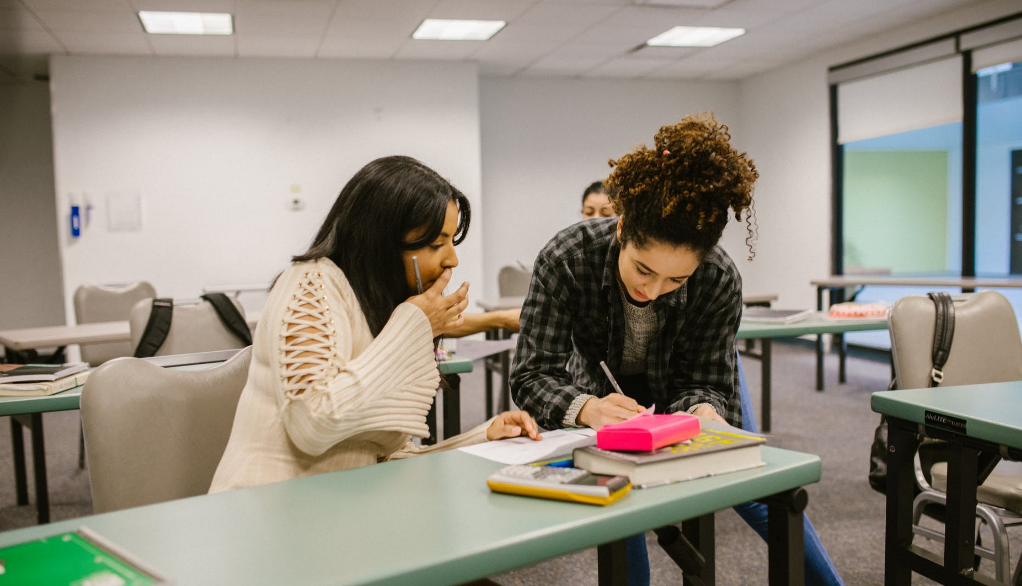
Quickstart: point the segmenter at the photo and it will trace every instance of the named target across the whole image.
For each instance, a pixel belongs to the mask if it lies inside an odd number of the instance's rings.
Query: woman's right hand
[[[443,291],[450,281],[452,276],[452,269],[445,269],[439,278],[425,291],[421,294],[410,297],[407,301],[419,307],[429,320],[433,333],[434,338],[452,331],[462,325],[464,320],[462,315],[468,304],[467,294],[469,285],[466,281],[455,292],[445,297]]]
[[[644,411],[645,407],[641,406],[633,399],[622,394],[613,393],[601,398],[591,398],[584,404],[577,417],[578,422],[597,431],[605,425],[622,422]]]

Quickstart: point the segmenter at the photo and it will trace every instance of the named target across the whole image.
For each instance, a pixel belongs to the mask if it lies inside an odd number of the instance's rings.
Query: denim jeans
[[[807,516],[803,515],[805,566],[805,582],[807,586],[843,586],[844,582],[840,577]],[[648,556],[644,533],[627,538],[626,542],[628,581],[629,586],[647,586],[651,583]],[[767,528],[768,513],[766,504],[750,502],[733,507],[740,517],[766,541],[768,537]],[[740,393],[743,421],[743,429],[754,432],[759,432],[750,399],[745,377],[739,357],[736,364],[739,372]]]

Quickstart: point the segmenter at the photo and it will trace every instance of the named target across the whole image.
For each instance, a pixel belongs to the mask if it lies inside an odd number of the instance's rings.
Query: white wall
[[[14,84],[0,84],[0,268],[0,329],[64,324],[64,314],[61,263],[57,246],[55,212],[53,195],[54,183],[50,112],[50,94],[46,83],[33,81]]]
[[[151,280],[161,296],[196,297],[204,285],[223,283],[269,283],[293,255],[304,251],[343,184],[364,164],[381,155],[406,154],[419,158],[464,191],[481,216],[478,78],[474,64],[461,63],[81,57],[56,57],[51,62],[57,206],[62,223],[71,198],[93,205],[91,221],[77,240],[70,239],[64,225],[60,229],[66,301],[79,284]],[[140,197],[143,225],[138,232],[110,232],[107,220],[108,196]],[[459,249],[461,264],[455,278],[479,282],[482,271],[482,241],[478,225]],[[299,186],[306,209],[290,211],[293,184]]]
[[[671,82],[623,80],[586,80],[530,77],[520,78],[483,77],[480,82],[484,215],[484,242],[486,290],[491,296],[497,296],[496,277],[500,267],[519,261],[531,265],[540,249],[558,231],[579,220],[582,191],[593,181],[603,179],[609,174],[608,160],[625,154],[641,143],[651,144],[658,127],[680,121],[685,115],[711,109],[725,123],[734,125],[738,118],[738,84],[729,82]],[[736,260],[746,258],[728,237],[726,247]]]
[[[756,261],[743,268],[746,289],[779,293],[778,307],[815,307],[815,288],[810,287],[809,281],[831,273],[831,179],[827,67],[878,53],[1018,12],[1018,1],[997,0],[975,3],[964,9],[944,14],[938,18],[901,27],[894,31],[824,53],[819,56],[745,80],[740,85],[740,113],[741,145],[754,159],[761,174],[756,195],[760,234]]]

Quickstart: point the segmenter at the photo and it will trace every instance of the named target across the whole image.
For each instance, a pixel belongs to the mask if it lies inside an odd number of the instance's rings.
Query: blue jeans
[[[805,566],[805,582],[807,586],[843,586],[844,582],[840,577],[807,516],[803,515]],[[626,538],[628,581],[629,586],[648,586],[650,582],[650,573],[647,548],[644,533]],[[766,504],[750,502],[733,507],[740,517],[766,541],[768,537],[767,528],[768,513]],[[740,359],[737,359],[740,387],[740,397],[743,419],[743,429],[754,432],[759,432]]]

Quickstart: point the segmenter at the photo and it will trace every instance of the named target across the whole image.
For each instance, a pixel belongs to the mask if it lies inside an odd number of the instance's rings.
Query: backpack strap
[[[252,344],[251,333],[248,325],[232,301],[224,293],[208,293],[201,296],[201,298],[209,302],[213,307],[224,326],[230,331],[247,346]]]
[[[949,356],[952,344],[955,326],[954,305],[950,295],[945,292],[932,292],[927,295],[934,302],[936,311],[934,337],[932,353],[931,387],[939,386],[943,379],[943,368]]]
[[[173,307],[173,300],[169,298],[153,298],[149,319],[134,352],[134,358],[144,358],[154,356],[168,336],[172,321]]]

